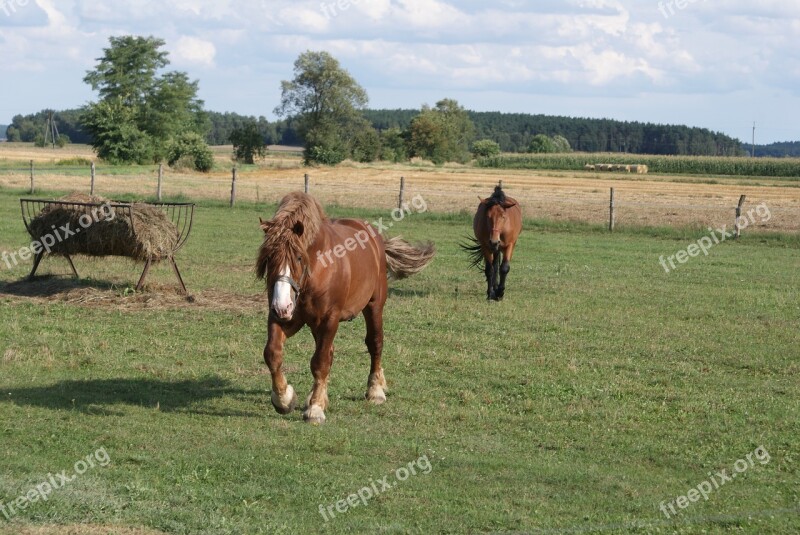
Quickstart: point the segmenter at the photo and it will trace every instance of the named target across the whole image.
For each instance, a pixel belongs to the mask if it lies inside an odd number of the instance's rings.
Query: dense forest
[[[560,135],[567,139],[574,150],[588,152],[620,152],[654,154],[695,155],[744,155],[740,141],[723,134],[704,129],[675,125],[659,125],[648,123],[618,121],[609,119],[594,119],[514,113],[486,112],[469,111],[469,115],[475,126],[477,139],[489,139],[498,142],[503,152],[526,152],[534,136],[541,133],[550,136]],[[418,110],[368,110],[364,114],[378,130],[393,127],[406,128]]]
[[[648,123],[514,113],[484,112],[469,111],[469,115],[475,126],[475,139],[490,139],[496,141],[504,152],[526,152],[533,137],[538,134],[564,136],[574,150],[588,152],[623,152],[647,154],[704,155],[749,155],[750,146],[726,135],[705,129],[676,125],[660,125]],[[233,113],[206,112],[209,120],[208,142],[212,145],[229,144],[231,131],[247,122],[255,122],[266,144],[302,145],[302,141],[291,124],[286,121],[269,121],[264,117],[252,117]],[[6,131],[8,141],[33,141],[37,135],[44,132],[48,112],[44,110],[34,114],[15,116]],[[419,110],[364,110],[363,115],[379,131],[395,128],[406,130]],[[80,128],[80,108],[55,112],[54,116],[59,133],[68,136],[72,143],[90,143],[92,138]],[[800,157],[800,141],[756,146],[756,156]]]
[[[16,141],[33,142],[38,134],[43,136],[47,122],[49,110],[43,110],[37,113],[28,115],[16,115],[12,120],[12,124],[8,126],[5,132],[7,140],[12,142]],[[60,135],[66,135],[72,143],[91,143],[91,137],[81,129],[80,120],[81,110],[77,109],[55,111],[53,117]]]
[[[794,142],[782,142],[765,145],[755,145],[755,153],[757,157],[800,157],[800,141],[796,141]]]

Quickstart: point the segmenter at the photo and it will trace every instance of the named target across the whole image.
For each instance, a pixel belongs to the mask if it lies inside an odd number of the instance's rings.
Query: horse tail
[[[466,251],[468,253],[470,261],[470,266],[480,268],[484,258],[481,245],[477,239],[473,237],[467,237],[468,243],[459,244],[462,250]]]
[[[433,242],[422,243],[415,246],[407,242],[400,237],[395,237],[385,241],[385,253],[389,277],[398,280],[411,276],[420,272],[430,263],[436,252]]]

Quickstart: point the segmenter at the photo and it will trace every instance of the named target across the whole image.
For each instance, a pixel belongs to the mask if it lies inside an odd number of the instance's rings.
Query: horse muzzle
[[[273,303],[270,309],[270,311],[274,318],[283,321],[287,321],[291,320],[294,312],[295,311],[294,302],[291,301],[285,306],[278,305]]]

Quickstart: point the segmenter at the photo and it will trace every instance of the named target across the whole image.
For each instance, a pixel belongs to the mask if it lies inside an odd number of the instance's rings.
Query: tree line
[[[677,155],[705,154],[697,148],[704,146],[710,148],[708,155],[750,155],[751,145],[704,129],[675,125],[656,125],[643,123],[537,115],[466,111],[475,128],[475,138],[495,141],[503,152],[528,152],[533,139],[537,134],[564,135],[573,150],[585,152],[626,152],[646,154]],[[268,121],[264,116],[254,117],[236,113],[207,111],[208,131],[204,138],[209,145],[231,145],[231,133],[254,123],[264,144],[301,146],[303,141],[293,123],[287,120]],[[406,109],[364,109],[362,114],[377,132],[401,133],[408,128],[413,118],[420,114],[420,110]],[[43,135],[49,110],[43,110],[33,114],[13,116],[12,122],[3,132],[9,141],[33,142]],[[66,136],[72,143],[92,144],[92,136],[82,128],[80,123],[81,109],[54,111],[54,117],[59,133]],[[756,146],[756,157],[800,157],[800,142],[780,142]]]

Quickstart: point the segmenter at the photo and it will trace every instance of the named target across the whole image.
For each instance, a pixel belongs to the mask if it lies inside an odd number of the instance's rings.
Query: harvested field
[[[756,217],[754,228],[766,231],[800,231],[800,182],[775,179],[707,176],[637,175],[621,172],[590,174],[580,171],[549,171],[476,168],[454,164],[438,168],[425,162],[406,164],[360,164],[346,162],[336,167],[304,168],[295,147],[273,146],[269,157],[258,166],[239,169],[237,181],[237,200],[277,202],[285,193],[302,189],[306,172],[310,178],[310,191],[325,204],[390,209],[397,205],[400,177],[406,177],[406,200],[422,194],[428,210],[439,212],[473,211],[478,198],[487,196],[497,181],[502,180],[506,189],[522,203],[526,217],[604,224],[608,221],[609,189],[615,187],[616,220],[619,226],[649,226],[700,227],[723,225],[733,226],[734,208],[741,194],[747,196],[744,212],[766,202],[771,216],[767,222]],[[198,199],[229,200],[231,189],[231,146],[213,147],[217,169],[207,174],[176,172],[166,167],[163,188],[164,196],[182,196]],[[156,193],[157,166],[121,170],[105,168],[98,164],[96,190],[106,197],[130,194],[149,199]],[[30,158],[49,168],[60,159],[75,157],[94,159],[90,146],[77,145],[55,150],[35,148],[27,144],[6,144],[0,148],[0,162],[25,164]],[[37,188],[65,191],[78,190],[89,192],[89,173],[83,177],[64,172],[48,170],[36,175]],[[0,186],[22,189],[30,186],[29,171],[19,170],[0,172]]]
[[[763,179],[756,182],[729,178],[695,180],[668,176],[648,175],[646,181],[637,175],[609,173],[600,178],[573,172],[540,172],[536,171],[475,169],[466,167],[364,166],[344,164],[334,168],[303,168],[242,170],[237,175],[237,200],[275,202],[288,192],[303,189],[303,173],[310,175],[310,191],[325,204],[335,203],[343,206],[392,208],[396,206],[401,175],[406,179],[406,200],[422,194],[429,210],[436,212],[473,211],[479,197],[486,197],[500,179],[507,191],[521,202],[526,217],[604,224],[608,219],[609,189],[614,186],[618,226],[700,226],[733,224],[734,208],[741,194],[747,195],[744,211],[766,202],[771,214],[770,221],[756,220],[755,229],[770,231],[800,231],[800,184]],[[168,196],[191,195],[192,199],[229,200],[231,186],[230,173],[217,171],[204,176],[167,172],[162,191]],[[147,175],[125,176],[103,175],[100,168],[96,186],[106,196],[129,194],[153,196],[157,182],[155,169]],[[52,190],[88,189],[89,180],[49,173],[37,177],[37,185]],[[29,184],[28,175],[0,175],[0,186],[21,189]]]

